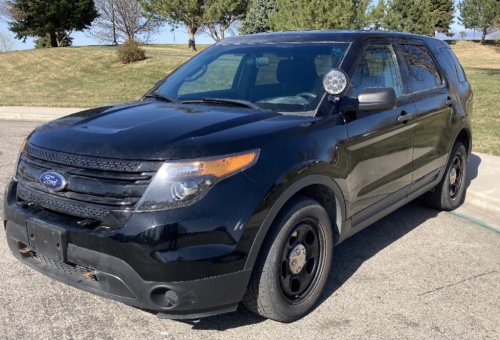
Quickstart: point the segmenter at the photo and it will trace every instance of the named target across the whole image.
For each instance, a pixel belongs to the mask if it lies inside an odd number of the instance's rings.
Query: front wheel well
[[[338,225],[338,218],[340,214],[340,210],[339,203],[333,191],[328,187],[324,185],[320,184],[312,184],[298,191],[294,196],[297,195],[308,197],[315,200],[322,205],[327,212],[334,232],[333,239],[335,245],[337,243],[340,237],[340,225]]]

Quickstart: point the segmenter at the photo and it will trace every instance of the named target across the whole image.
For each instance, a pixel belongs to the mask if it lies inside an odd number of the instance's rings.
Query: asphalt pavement
[[[326,288],[316,308],[307,316],[293,324],[282,324],[261,318],[241,307],[237,312],[193,321],[160,320],[153,314],[93,295],[57,282],[19,263],[10,253],[6,244],[5,233],[0,230],[0,339],[259,339],[470,339],[500,339],[500,233],[481,221],[474,221],[449,213],[429,209],[417,200],[400,209],[334,248],[332,269]],[[2,120],[0,124],[0,191],[11,178],[18,151],[23,139],[40,123]],[[465,203],[472,213],[476,208]],[[471,186],[477,179],[472,178]]]

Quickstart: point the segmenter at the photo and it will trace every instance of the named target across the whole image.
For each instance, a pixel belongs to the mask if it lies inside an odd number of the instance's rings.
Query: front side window
[[[367,87],[390,87],[394,89],[398,97],[402,94],[401,83],[395,55],[390,44],[371,44],[365,51],[351,79],[351,83],[353,88],[353,94],[356,98],[362,90]]]
[[[413,45],[407,44],[401,46],[402,53],[409,72],[409,79],[412,91],[412,92],[416,92],[434,88],[441,86],[442,82],[440,75],[434,62],[425,47],[421,45]]]
[[[349,45],[345,43],[318,43],[287,44],[216,45],[198,55],[169,76],[154,92],[183,101],[201,100],[208,97],[218,99],[234,99],[250,102],[264,109],[269,109],[281,112],[310,112],[316,109],[324,93],[322,82],[323,75],[330,69],[339,67]]]

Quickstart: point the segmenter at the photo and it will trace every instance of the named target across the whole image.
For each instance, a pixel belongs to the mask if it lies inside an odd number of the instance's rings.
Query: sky
[[[175,33],[175,43],[187,44],[188,40],[188,36],[187,32],[184,28],[180,27],[176,30],[174,34],[170,32],[171,26],[165,25],[160,31],[159,33],[152,37],[150,43],[167,44],[174,43],[174,35]],[[91,37],[85,32],[76,32],[71,35],[73,38],[73,46],[79,46],[96,45],[100,43]],[[14,46],[14,50],[30,49],[34,48],[33,39],[27,39],[26,44],[17,39]],[[196,44],[211,44],[215,41],[205,33],[196,36]],[[13,34],[8,30],[8,26],[6,23],[0,22],[0,31],[7,34]],[[464,30],[463,26],[459,25],[455,17],[455,22],[451,28],[458,31]],[[455,0],[455,7],[459,1]]]

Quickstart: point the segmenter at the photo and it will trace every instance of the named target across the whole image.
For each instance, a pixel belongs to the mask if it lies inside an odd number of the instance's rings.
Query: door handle
[[[445,103],[446,105],[451,107],[455,102],[455,100],[449,97],[448,98]]]
[[[408,121],[412,118],[413,114],[414,113],[407,113],[404,111],[402,111],[400,116],[398,116],[397,121],[403,123]]]

